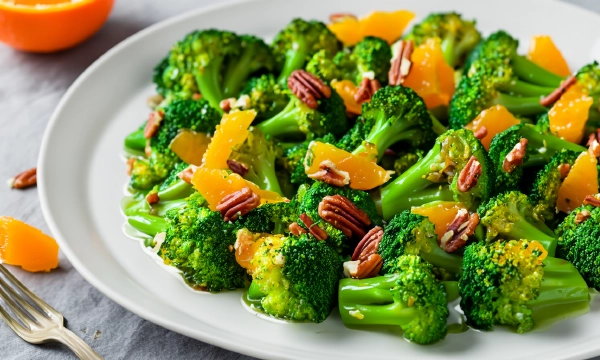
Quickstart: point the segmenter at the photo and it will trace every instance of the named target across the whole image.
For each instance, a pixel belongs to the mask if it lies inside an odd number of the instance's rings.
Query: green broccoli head
[[[596,95],[600,94],[600,67],[597,61],[593,62],[584,66],[577,72],[576,76],[577,80],[577,84],[581,86],[589,92],[587,93]]]
[[[370,102],[363,105],[362,117],[367,121],[374,124],[364,141],[375,144],[378,152],[378,157],[381,158],[386,149],[398,142],[405,142],[418,149],[429,149],[433,143],[436,135],[433,130],[432,119],[423,100],[412,89],[401,86],[392,86],[382,88],[376,92]],[[366,149],[361,145],[352,152],[356,154]]]
[[[376,37],[368,36],[357,43],[351,52],[340,52],[336,54],[333,60],[341,73],[341,78],[351,80],[356,84],[360,84],[364,77],[378,80],[382,85],[387,83],[392,55],[391,46],[384,40]]]
[[[416,150],[413,152],[401,152],[395,160],[394,159],[393,169],[398,176],[402,174],[424,157],[424,151],[420,150]]]
[[[360,147],[367,138],[373,128],[375,121],[373,117],[365,118],[361,116],[357,118],[355,123],[340,139],[335,145],[339,148],[348,152],[351,152]]]
[[[300,237],[264,234],[257,239],[261,244],[251,260],[253,281],[249,295],[256,300],[260,300],[260,306],[265,313],[279,318],[300,321],[323,322],[328,316],[335,303],[336,286],[340,275],[341,261],[339,255],[324,243],[304,235]],[[240,230],[239,236],[245,236],[245,230]]]
[[[403,255],[418,255],[437,268],[453,274],[460,272],[462,259],[459,255],[447,253],[439,247],[434,225],[428,218],[412,213],[408,210],[406,210],[396,216],[386,225],[384,235],[380,243],[378,252],[384,261],[382,269],[383,274],[398,272],[398,259]]]
[[[289,101],[289,94],[283,86],[277,82],[273,74],[264,74],[259,77],[254,77],[249,80],[241,92],[242,96],[247,95],[249,99],[249,108],[257,111],[256,121],[261,121],[273,116],[285,108]]]
[[[155,185],[159,184],[162,180],[153,170],[148,160],[147,159],[137,158],[133,163],[130,181],[129,185],[132,189],[137,190],[148,190],[152,189]]]
[[[286,150],[283,162],[284,168],[290,175],[290,179],[291,183],[296,185],[309,184],[314,181],[308,177],[305,171],[304,162],[309,146],[312,141],[304,141]],[[336,140],[332,134],[327,134],[323,137],[315,140],[325,143],[334,144]]]
[[[296,18],[275,36],[272,44],[273,52],[279,64],[282,64],[282,69],[278,79],[279,83],[284,83],[287,78],[294,70],[303,68],[315,53],[321,50],[324,50],[332,54],[337,53],[341,47],[339,42],[332,32],[327,27],[324,23],[317,21],[307,21]]]
[[[342,73],[338,67],[333,60],[334,55],[325,50],[321,50],[314,54],[306,66],[306,71],[316,76],[320,79],[327,84],[336,79],[342,79]]]
[[[389,275],[363,279],[342,279],[339,284],[339,307],[342,320],[346,326],[377,325],[391,325],[400,326],[404,331],[404,337],[409,340],[418,344],[430,344],[445,338],[447,318],[449,314],[445,288],[434,276],[433,267],[416,255],[403,255],[397,259],[396,267],[399,272]]]
[[[165,82],[163,78],[165,71],[169,65],[169,57],[167,56],[160,61],[155,67],[153,71],[153,81],[156,86],[157,93],[162,95],[165,97],[169,94],[171,90],[170,88],[173,88],[175,84],[173,84],[169,87]],[[187,89],[183,92],[189,92],[195,90],[193,89]],[[191,92],[190,95],[194,93]],[[167,80],[169,79],[167,76]]]
[[[527,196],[517,191],[510,191],[498,195],[492,198],[487,202],[481,205],[478,210],[481,225],[485,226],[486,230],[485,239],[489,242],[502,238],[509,240],[512,239],[521,239],[534,240],[541,243],[551,256],[554,256],[556,249],[556,236],[553,231],[546,226],[543,222],[535,219],[533,212],[533,206]]]
[[[547,326],[569,317],[581,314],[589,308],[589,294],[587,286],[573,265],[563,260],[549,257],[539,242],[525,240],[498,241],[491,244],[475,243],[465,250],[462,273],[459,283],[462,309],[470,326],[484,330],[491,330],[495,324],[514,327],[520,333],[529,331],[536,327]]]
[[[299,214],[307,214],[312,220],[316,226],[318,226],[328,234],[328,238],[325,242],[340,253],[346,253],[355,246],[358,239],[348,239],[344,233],[319,216],[319,205],[326,196],[340,195],[345,197],[366,214],[371,221],[371,226],[382,226],[382,220],[376,209],[375,203],[369,194],[364,191],[352,189],[348,187],[336,187],[320,181],[315,181],[308,189],[300,200]],[[305,225],[302,221],[298,220],[299,225]]]
[[[406,37],[407,40],[413,40],[418,46],[430,38],[436,38],[440,40],[445,61],[451,66],[455,68],[461,67],[466,57],[481,40],[481,36],[475,25],[475,21],[470,21],[463,19],[461,15],[453,12],[447,13],[433,13],[429,15],[422,21],[414,26],[410,33]]]
[[[493,167],[485,149],[471,130],[461,129],[459,130],[450,130],[438,137],[434,146],[422,159],[394,180],[383,187],[381,191],[381,203],[384,219],[389,220],[395,215],[414,206],[419,206],[434,201],[458,201],[464,204],[469,210],[475,210],[481,201],[485,201],[492,195],[494,174]],[[459,186],[460,173],[468,166],[480,169],[479,175],[467,187]]]

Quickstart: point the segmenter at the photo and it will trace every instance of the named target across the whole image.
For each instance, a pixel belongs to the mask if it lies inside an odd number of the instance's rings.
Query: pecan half
[[[303,228],[296,222],[294,222],[289,225],[289,229],[292,234],[296,236],[299,236],[308,232]]]
[[[131,176],[133,170],[134,164],[136,160],[135,158],[128,158],[126,162],[126,171],[128,176]]]
[[[587,220],[591,215],[591,214],[588,210],[584,209],[582,210],[576,214],[575,221],[576,224],[579,224]]]
[[[313,174],[308,174],[307,176],[312,179],[322,181],[333,186],[342,187],[349,184],[350,180],[349,173],[338,169],[337,168],[334,163],[329,160],[324,160],[319,167],[319,171]]]
[[[164,97],[158,93],[147,98],[147,104],[151,109],[155,109],[164,99]]]
[[[152,205],[159,202],[160,200],[159,196],[157,192],[151,192],[146,196],[146,200],[149,205]]]
[[[460,209],[453,221],[448,226],[446,232],[439,241],[440,247],[447,252],[451,253],[463,247],[466,243],[469,236],[473,235],[476,228],[479,223],[479,217],[477,213],[469,215],[467,209]]]
[[[260,196],[254,193],[251,189],[246,187],[242,189],[224,197],[216,207],[223,217],[224,221],[233,221],[237,220],[239,216],[243,216],[260,205]]]
[[[243,177],[244,176],[248,173],[249,169],[247,165],[246,164],[232,159],[227,159],[227,164],[230,170],[235,173],[238,174]]]
[[[198,167],[198,166],[193,165],[189,165],[188,167],[176,175],[180,178],[180,179],[189,184],[193,184],[192,183],[193,176]]]
[[[364,260],[369,256],[378,252],[379,245],[382,239],[384,234],[383,230],[380,226],[376,226],[369,231],[362,239],[358,244],[355,249],[352,256],[351,260]]]
[[[588,148],[588,153],[593,156],[596,157],[600,157],[600,129],[597,129],[596,133],[594,133],[590,134],[588,140],[587,144]]]
[[[540,100],[540,104],[545,107],[549,107],[557,101],[558,101],[564,92],[565,92],[573,85],[577,82],[576,76],[572,76],[563,81],[559,87],[547,96]]]
[[[304,70],[294,70],[287,80],[288,87],[296,97],[297,97],[305,104],[312,109],[316,109],[318,106],[317,100],[323,98],[329,98],[331,95],[331,88],[314,75]]]
[[[377,90],[381,88],[380,82],[376,79],[370,79],[365,77],[361,82],[360,86],[357,92],[354,97],[355,101],[359,104],[370,100]]]
[[[223,112],[228,113],[232,108],[232,103],[233,103],[237,100],[234,98],[227,98],[229,99],[224,99],[220,101],[219,105],[221,109]]]
[[[356,15],[349,13],[334,13],[329,16],[329,18],[330,22],[334,23],[341,22],[349,18],[357,20],[357,19]]]
[[[148,139],[152,138],[158,131],[164,116],[164,113],[161,111],[152,111],[149,115],[144,131],[144,138]]]
[[[358,279],[362,279],[374,277],[378,275],[383,265],[383,261],[382,257],[378,254],[372,254],[367,257],[364,261],[360,261],[358,265],[356,273],[351,277]]]
[[[478,180],[482,173],[482,169],[481,165],[475,156],[472,155],[465,166],[459,174],[457,185],[459,191],[464,192],[468,191],[476,185]]]
[[[33,186],[37,185],[37,168],[32,168],[18,174],[12,178],[8,182],[10,188],[17,189],[22,189]]]
[[[508,173],[512,173],[516,168],[522,165],[526,152],[528,141],[526,138],[521,138],[519,142],[514,147],[506,156],[503,162],[502,167],[504,171]]]
[[[192,99],[197,101],[198,100],[202,98],[202,95],[199,93],[195,93],[192,95]]]
[[[566,163],[565,163],[558,165],[558,168],[557,168],[560,174],[561,179],[565,179],[569,173],[571,168],[570,164]]]
[[[397,56],[391,60],[391,64],[390,69],[388,75],[388,81],[390,86],[394,86],[401,85],[403,82],[405,77],[409,74],[412,63],[411,60],[411,56],[414,49],[414,45],[412,41],[403,41],[405,40],[397,42]]]
[[[341,231],[349,238],[356,236],[361,238],[365,236],[367,227],[371,224],[371,221],[366,213],[359,208],[347,198],[341,195],[336,195],[332,196],[327,196],[319,203],[318,210],[319,216],[333,226]]]
[[[311,235],[313,235],[317,240],[321,240],[322,241],[327,240],[328,236],[328,234],[322,229],[317,225],[314,222],[306,213],[304,213],[300,215],[300,219],[302,222],[306,227]]]
[[[483,126],[479,128],[474,134],[475,137],[480,140],[486,137],[488,133],[487,130],[488,129],[484,126]]]
[[[144,151],[146,156],[149,157],[151,156],[152,150],[151,146],[150,145],[150,139],[147,139],[146,144]]]
[[[583,205],[591,205],[595,207],[600,207],[600,199],[597,197],[593,195],[586,195],[586,196],[583,201]]]

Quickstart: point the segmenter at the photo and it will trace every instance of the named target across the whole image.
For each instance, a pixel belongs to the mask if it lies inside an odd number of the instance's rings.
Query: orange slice
[[[362,113],[362,104],[358,104],[355,99],[355,96],[358,91],[358,87],[350,80],[343,80],[339,81],[334,79],[331,83],[332,88],[333,87],[343,100],[347,111],[348,112],[359,115]]]
[[[557,206],[558,210],[566,213],[570,213],[574,209],[582,205],[584,200],[587,195],[593,195],[599,193],[598,184],[597,159],[587,152],[583,152],[576,160],[569,173],[561,185],[558,192]]]
[[[21,266],[25,270],[33,272],[48,271],[57,267],[59,262],[58,253],[59,248],[55,240],[44,234],[40,230],[33,227],[11,217],[2,216],[0,219],[0,259],[4,262],[8,264]]]
[[[343,16],[339,19],[328,25],[328,27],[343,44],[350,46],[354,45],[367,36],[374,36],[385,40],[390,44],[397,40],[401,36],[409,22],[415,17],[415,13],[405,10],[391,12],[375,11],[360,19],[353,16]]]
[[[528,59],[545,69],[554,73],[560,76],[567,76],[571,74],[567,63],[560,51],[556,46],[550,36],[542,35],[534,36],[531,39],[528,55],[527,54]]]
[[[214,211],[219,203],[224,197],[242,189],[248,187],[255,193],[261,197],[261,203],[268,203],[286,201],[287,199],[274,192],[266,190],[262,190],[255,184],[244,179],[239,175],[225,170],[211,169],[203,167],[196,170],[192,179],[192,183],[194,186],[207,201],[210,209]]]
[[[391,173],[375,163],[376,156],[367,156],[355,155],[338,148],[333,145],[315,141],[313,141],[309,146],[308,152],[305,161],[305,170],[306,174],[311,175],[319,172],[320,165],[324,162],[328,162],[334,166],[339,171],[347,173],[349,180],[349,187],[360,190],[369,190],[381,185],[388,181]]]
[[[202,163],[203,157],[211,140],[211,136],[206,133],[196,132],[188,129],[184,129],[177,134],[170,144],[170,148],[180,159],[189,164],[200,166]]]
[[[464,127],[476,133],[483,127],[485,127],[487,131],[487,135],[480,140],[486,150],[489,150],[490,144],[495,135],[511,127],[520,123],[520,121],[513,116],[503,105],[495,105],[483,111],[473,120]]]
[[[35,52],[54,52],[72,47],[87,39],[99,30],[106,20],[115,0],[12,0],[10,1],[0,1],[0,41],[10,46],[20,50]]]
[[[412,65],[411,69],[403,84],[403,85],[411,88],[421,96],[429,109],[435,108],[439,106],[447,106],[454,93],[455,88],[454,69],[445,62],[439,40],[435,39],[429,39],[415,49],[411,57]]]
[[[248,129],[252,122],[256,116],[255,110],[246,110],[223,115],[221,122],[217,126],[211,142],[204,154],[203,162],[202,166],[211,169],[228,169],[227,160],[232,152],[232,148],[244,142],[248,135]]]
[[[453,221],[460,209],[466,209],[460,202],[437,201],[417,207],[412,207],[411,212],[420,215],[427,217],[434,224],[436,233],[439,240],[443,237],[447,230],[448,225]]]
[[[548,113],[549,119],[550,131],[557,136],[574,143],[581,143],[585,132],[585,125],[589,115],[589,110],[593,103],[592,97],[588,96],[585,90],[580,85],[574,85],[569,88],[553,106]]]

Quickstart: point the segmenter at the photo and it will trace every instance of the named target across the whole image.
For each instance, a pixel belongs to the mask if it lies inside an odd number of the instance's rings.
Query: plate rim
[[[187,331],[185,326],[181,326],[152,312],[140,311],[136,303],[113,289],[89,270],[70,247],[50,210],[50,204],[46,195],[48,191],[45,180],[46,167],[48,148],[53,131],[70,99],[79,88],[95,70],[108,60],[140,39],[171,25],[199,15],[234,6],[244,3],[261,2],[261,0],[222,0],[217,3],[196,8],[160,21],[136,32],[118,43],[100,56],[77,77],[60,99],[49,120],[43,135],[37,164],[38,172],[38,187],[40,203],[43,216],[52,234],[58,242],[60,249],[80,275],[91,285],[114,302],[144,319],[169,330],[228,350],[253,356],[275,358],[296,358],[296,352],[284,354],[276,350],[254,347],[217,335],[213,334],[205,329],[196,328],[194,333]],[[563,359],[577,359],[600,355],[600,345],[596,348],[583,350],[564,357]],[[572,3],[568,3],[560,0],[544,0],[578,11],[582,11],[600,18],[600,14]]]

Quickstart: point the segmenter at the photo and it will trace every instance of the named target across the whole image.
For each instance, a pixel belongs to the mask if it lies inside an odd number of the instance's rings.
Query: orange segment
[[[25,270],[33,272],[48,271],[57,267],[59,262],[58,255],[58,246],[54,239],[42,233],[40,230],[33,227],[11,217],[2,216],[0,219],[0,259],[4,262],[8,264],[21,266]]]
[[[262,237],[261,234],[255,234],[246,229],[241,229],[237,234],[237,238],[235,252],[236,262],[242,267],[246,269],[250,273],[255,269],[255,265],[251,263],[254,256],[264,242],[266,237]]]
[[[348,112],[359,115],[362,113],[362,105],[357,103],[355,100],[355,96],[358,90],[358,88],[352,81],[348,80],[343,80],[339,81],[334,79],[331,83],[331,85],[342,98]]]
[[[431,109],[440,106],[444,106],[448,105],[454,93],[455,88],[454,69],[445,62],[439,41],[435,39],[429,39],[416,48],[411,56],[412,66],[410,71],[403,84],[412,89],[423,98],[428,108]]]
[[[365,190],[369,190],[381,185],[388,181],[390,177],[390,173],[375,163],[372,156],[366,156],[354,155],[336,147],[334,145],[313,141],[309,146],[308,152],[305,161],[305,172],[309,175],[317,173],[322,162],[329,161],[335,166],[337,170],[348,173],[350,181],[349,186],[354,189]]]
[[[415,17],[415,13],[405,10],[400,10],[392,12],[375,11],[360,19],[360,24],[361,32],[363,37],[370,36],[378,37],[385,40],[390,44],[398,40],[411,20]]]
[[[574,209],[582,205],[584,198],[588,195],[593,195],[598,193],[598,183],[597,160],[594,156],[592,156],[587,152],[583,152],[576,160],[569,173],[561,185],[558,192],[557,207],[561,212],[569,213]]]
[[[373,36],[381,38],[391,44],[401,36],[409,22],[415,17],[415,13],[405,10],[391,12],[375,11],[366,16],[361,18],[360,20],[352,16],[347,16],[328,25],[331,32],[335,34],[338,39],[347,46],[352,46],[367,36]]]
[[[106,20],[112,8],[114,0],[29,0],[18,0],[16,1],[0,1],[0,41],[19,50],[35,52],[54,52],[72,47],[87,39],[100,29]]]
[[[203,167],[196,170],[192,179],[192,183],[194,186],[209,203],[209,208],[214,211],[221,200],[226,196],[242,189],[248,187],[255,193],[261,197],[261,203],[265,203],[286,201],[287,199],[274,192],[266,190],[262,190],[255,184],[244,179],[239,175],[226,170],[212,169]]]
[[[460,202],[437,201],[418,207],[412,207],[411,212],[420,215],[427,217],[434,225],[436,234],[440,240],[446,232],[448,226],[454,219],[460,209],[466,209]]]
[[[473,120],[464,127],[476,133],[480,128],[485,127],[487,131],[487,134],[481,141],[486,150],[489,150],[490,144],[495,135],[511,127],[520,123],[503,105],[495,105],[483,111]]]
[[[248,135],[247,130],[256,116],[256,112],[253,110],[235,112],[223,115],[221,122],[217,126],[213,137],[205,153],[202,166],[212,169],[228,169],[227,160],[231,154],[232,148],[244,142]]]
[[[560,51],[556,46],[550,36],[542,35],[534,36],[531,39],[528,55],[528,59],[549,71],[561,76],[567,76],[571,74],[567,63]]]
[[[593,103],[592,97],[588,96],[584,89],[578,85],[574,85],[569,88],[553,106],[548,113],[549,119],[550,131],[557,136],[574,143],[580,143],[583,138],[585,130],[585,124],[589,116],[589,110]]]
[[[170,144],[170,148],[180,159],[189,164],[200,166],[202,163],[203,157],[211,140],[211,136],[206,133],[196,132],[188,129],[184,129],[177,134]]]

